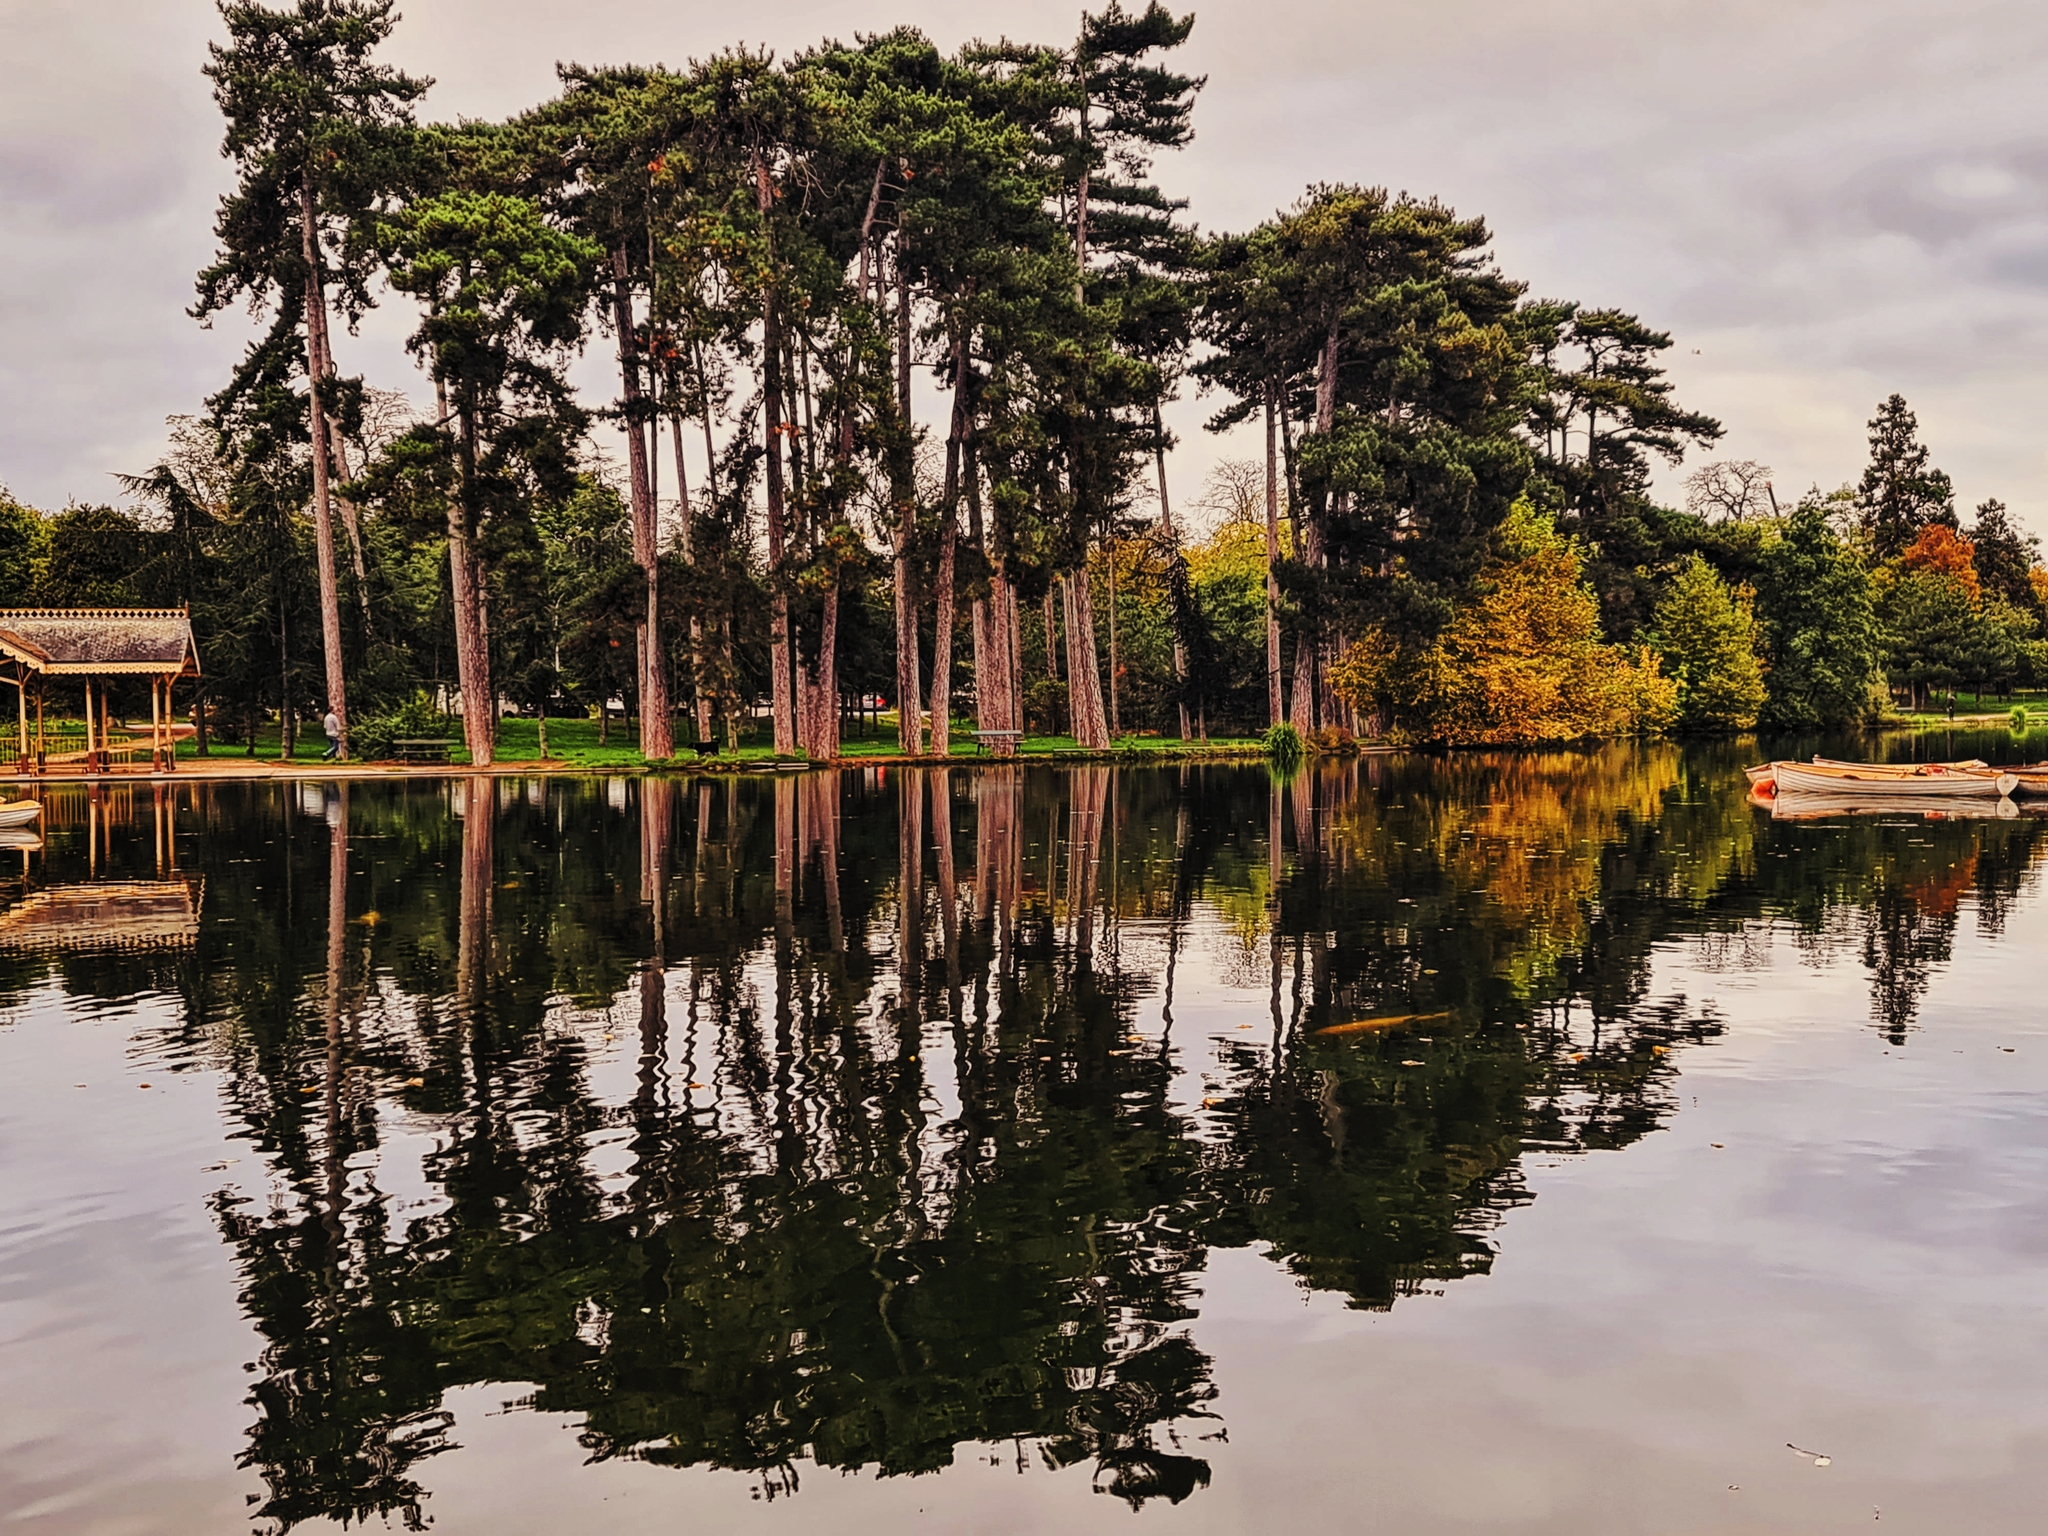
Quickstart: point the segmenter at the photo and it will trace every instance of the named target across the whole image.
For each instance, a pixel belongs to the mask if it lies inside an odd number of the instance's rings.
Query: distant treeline
[[[1096,747],[1118,733],[1258,730],[1283,720],[1331,744],[1353,734],[1450,741],[1560,739],[1642,729],[1848,724],[1902,691],[2035,680],[2042,606],[2032,546],[1989,501],[1966,536],[1901,398],[1880,407],[1861,484],[1780,508],[1763,465],[1721,461],[1694,472],[1684,511],[1651,496],[1651,468],[1717,441],[1720,423],[1679,406],[1660,362],[1672,339],[1629,314],[1533,297],[1493,264],[1484,220],[1368,185],[1317,185],[1249,233],[1204,235],[1154,174],[1155,159],[1190,142],[1200,81],[1172,68],[1194,18],[1112,4],[1062,44],[973,43],[948,56],[911,28],[776,57],[735,47],[679,68],[561,66],[559,96],[505,122],[422,123],[427,82],[380,61],[397,19],[389,0],[301,0],[282,9],[228,0],[207,67],[237,173],[193,314],[250,306],[267,326],[201,413],[176,419],[163,458],[125,481],[146,510],[0,508],[0,602],[191,604],[208,675],[199,699],[215,736],[243,737],[271,714],[390,715],[432,688],[462,698],[470,752],[489,761],[497,705],[580,713],[612,698],[638,713],[647,757],[726,731],[768,700],[777,750],[834,756],[848,700],[885,697],[909,750],[944,750],[956,712],[986,731],[1066,731]],[[1193,390],[1214,402],[1210,428],[1262,427],[1264,458],[1224,463],[1194,497],[1178,500],[1163,404]],[[334,335],[380,301],[408,309],[421,398],[343,372]],[[610,398],[581,397],[566,369],[592,346],[617,356]],[[597,454],[600,423],[623,432],[625,463]]]

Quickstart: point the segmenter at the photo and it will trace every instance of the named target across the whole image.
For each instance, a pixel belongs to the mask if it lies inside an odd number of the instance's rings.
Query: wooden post
[[[175,771],[175,740],[173,735],[172,690],[174,679],[167,676],[163,681],[165,753],[165,772]]]
[[[85,771],[91,773],[96,771],[95,739],[93,699],[93,684],[91,678],[86,678],[84,687],[85,752]]]
[[[46,771],[47,766],[44,727],[44,687],[39,683],[36,719],[36,761],[38,774]]]
[[[28,739],[26,697],[27,669],[25,665],[17,667],[18,712],[19,726],[17,762],[17,771],[23,775],[33,771]]]
[[[150,681],[152,728],[152,772],[162,772],[162,744],[163,738],[160,691],[162,684],[161,679],[152,677]]]

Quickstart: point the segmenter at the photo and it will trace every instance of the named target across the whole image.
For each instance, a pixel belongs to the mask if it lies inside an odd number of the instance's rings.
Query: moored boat
[[[2027,799],[2048,798],[2048,764],[2013,768],[2008,771],[2016,781],[2016,786],[2012,793]]]
[[[38,801],[26,799],[0,803],[0,828],[9,828],[25,826],[37,820],[42,807]]]
[[[1981,759],[1960,760],[1937,763],[1902,763],[1894,764],[1860,763],[1816,757],[1809,764],[1773,761],[1746,768],[1745,773],[1751,786],[1766,787],[1775,783],[1781,768],[1815,767],[1826,770],[1846,770],[1868,779],[1923,777],[1936,772],[1961,772],[1986,769],[1989,765]],[[2042,773],[2048,776],[2048,765],[2042,765]]]
[[[1847,797],[1877,801],[1996,799],[2010,795],[2020,782],[2014,774],[1985,767],[1952,767],[1946,764],[1899,765],[1808,763],[1777,763],[1774,777],[1777,793]]]
[[[1860,763],[1851,761],[1826,759],[1817,755],[1811,759],[1812,765],[1826,768],[1845,769],[1867,774],[1893,774],[1899,776],[1917,776],[1928,770],[1961,771],[1984,769],[1991,766],[1981,759],[1955,760],[1929,763],[1913,762],[1881,764]]]

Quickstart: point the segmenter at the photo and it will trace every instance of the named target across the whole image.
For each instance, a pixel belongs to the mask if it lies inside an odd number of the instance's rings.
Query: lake
[[[44,840],[0,841],[0,1518],[24,1534],[427,1529],[451,1532],[896,1531],[1766,1532],[2035,1530],[2048,1488],[2048,919],[2043,816],[1776,818],[1747,802],[1743,746],[1646,743],[1569,752],[1365,758],[1277,778],[1261,765],[856,770],[709,780],[524,778],[49,787]],[[1898,750],[1993,756],[2003,738],[1954,737]]]

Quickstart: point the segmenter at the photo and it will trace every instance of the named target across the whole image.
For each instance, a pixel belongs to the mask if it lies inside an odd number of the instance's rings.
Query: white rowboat
[[[31,799],[0,803],[0,828],[9,828],[25,826],[37,820],[42,809],[39,802]]]
[[[1932,773],[1986,769],[1988,765],[1981,759],[1960,760],[1937,763],[1909,763],[1887,764],[1859,763],[1816,757],[1811,760],[1811,766],[1824,770],[1848,770],[1865,779],[1922,777]],[[1752,786],[1773,784],[1782,768],[1807,766],[1794,762],[1767,762],[1744,769],[1747,778]]]
[[[1775,781],[1778,794],[1850,797],[1866,802],[1931,801],[2002,798],[2010,795],[2020,782],[2016,775],[1984,768],[1956,769],[1934,764],[1924,765],[1917,771],[1899,773],[1900,765],[1865,765],[1845,766],[1783,762],[1776,764]]]

